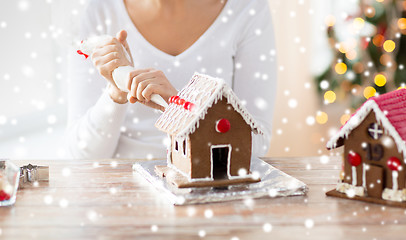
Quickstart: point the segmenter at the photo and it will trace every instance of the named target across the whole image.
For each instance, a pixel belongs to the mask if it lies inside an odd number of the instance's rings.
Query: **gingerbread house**
[[[406,89],[402,89],[391,92],[368,99],[331,139],[327,144],[327,148],[331,149],[344,146],[344,150],[343,169],[341,175],[341,180],[338,184],[335,190],[328,192],[327,195],[387,204],[406,206],[405,166],[406,152]]]
[[[222,186],[226,185],[260,181],[259,177],[255,179],[250,172],[252,133],[261,133],[259,126],[230,88],[220,79],[196,73],[189,82],[177,95],[170,98],[168,107],[156,122],[155,126],[169,135],[171,143],[167,150],[167,166],[156,166],[156,172],[178,187],[191,187]]]

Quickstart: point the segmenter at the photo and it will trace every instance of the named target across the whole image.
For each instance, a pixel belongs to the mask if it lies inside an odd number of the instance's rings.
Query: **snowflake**
[[[157,232],[158,230],[158,226],[156,225],[152,225],[151,228],[152,233],[153,232]]]
[[[263,231],[268,233],[271,232],[273,227],[272,226],[270,223],[265,223],[263,226]]]
[[[320,158],[320,162],[323,164],[327,164],[329,161],[329,157],[325,155],[322,155]]]
[[[53,197],[51,195],[48,195],[44,196],[44,203],[48,205],[52,204],[53,200]]]
[[[198,234],[200,238],[201,237],[202,238],[206,236],[206,231],[202,230],[199,230]]]
[[[210,219],[211,218],[213,217],[213,211],[210,209],[206,209],[208,210],[205,210],[204,214],[206,218]]]
[[[62,208],[67,208],[69,204],[69,201],[63,198],[63,200],[62,198],[59,202],[59,206]]]
[[[314,226],[314,221],[311,219],[306,219],[304,225],[305,223],[305,227],[309,229],[313,228]]]
[[[314,125],[315,123],[316,122],[314,117],[312,116],[308,116],[306,119],[306,124],[310,126]]]
[[[62,169],[62,175],[65,177],[67,177],[71,175],[71,171],[70,168],[66,168],[68,167]]]
[[[298,103],[297,100],[292,98],[292,100],[291,98],[288,102],[288,106],[293,109],[297,107]]]
[[[116,168],[118,165],[117,161],[112,161],[110,164],[112,168]]]
[[[97,220],[98,220],[99,216],[99,215],[96,211],[92,210],[88,210],[90,211],[87,211],[86,215],[89,220],[93,222]]]
[[[255,105],[258,109],[262,110],[266,110],[268,105],[266,101],[267,100],[265,100],[262,98],[256,98],[255,101]]]
[[[30,5],[30,3],[28,1],[24,0],[20,0],[18,4],[18,6],[19,10],[23,11],[27,11],[29,9]]]
[[[49,115],[47,118],[47,120],[48,124],[52,124],[51,125],[56,123],[57,121],[57,117],[54,115]]]

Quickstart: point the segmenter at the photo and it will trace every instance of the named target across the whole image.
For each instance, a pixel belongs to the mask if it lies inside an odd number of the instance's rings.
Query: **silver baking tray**
[[[257,183],[234,185],[218,188],[211,187],[187,188],[179,188],[167,182],[166,179],[160,177],[155,173],[154,169],[156,165],[166,165],[166,160],[159,160],[139,162],[133,165],[133,173],[140,175],[155,187],[162,196],[175,205],[182,205],[197,204],[245,199],[250,198],[298,196],[305,195],[309,189],[304,183],[293,177],[275,168],[269,164],[258,158],[252,158],[251,163],[251,172],[257,172],[262,180]]]

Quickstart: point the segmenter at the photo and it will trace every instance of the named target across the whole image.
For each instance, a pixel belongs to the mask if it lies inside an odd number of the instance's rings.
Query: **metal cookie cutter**
[[[49,181],[49,167],[47,166],[40,166],[29,164],[24,166],[20,167],[20,172],[19,189],[24,188],[27,184],[31,185],[36,182],[44,182]]]

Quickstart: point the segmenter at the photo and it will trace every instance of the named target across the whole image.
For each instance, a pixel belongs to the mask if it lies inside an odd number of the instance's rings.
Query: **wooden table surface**
[[[136,160],[29,161],[33,164],[50,166],[50,182],[36,187],[31,187],[19,190],[16,203],[11,207],[0,207],[0,239],[234,239],[370,239],[406,239],[406,209],[388,207],[343,199],[326,197],[324,193],[333,188],[337,180],[341,163],[339,158],[332,158],[326,163],[321,163],[319,157],[306,158],[264,159],[274,166],[308,184],[310,190],[306,196],[279,198],[272,198],[186,206],[174,206],[159,197],[159,193],[137,174],[133,174],[132,165]],[[14,161],[20,166],[28,161]]]

